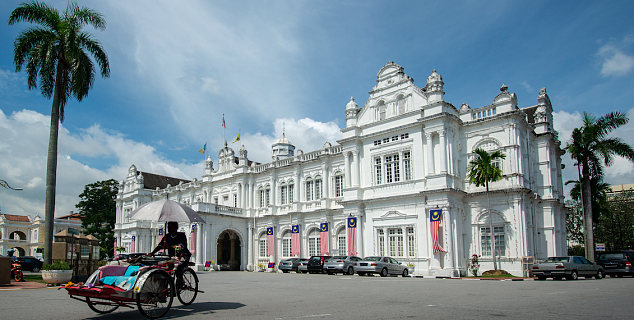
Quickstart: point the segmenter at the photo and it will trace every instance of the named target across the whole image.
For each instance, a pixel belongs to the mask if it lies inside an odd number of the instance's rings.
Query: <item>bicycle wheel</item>
[[[88,297],[87,296],[86,301],[91,310],[92,310],[97,313],[104,314],[110,313],[118,309],[119,305],[115,304],[110,300],[98,298],[92,298]]]
[[[182,277],[182,282],[176,287],[178,300],[184,305],[188,305],[192,303],[195,299],[197,295],[198,291],[198,281],[197,276],[191,268],[188,268],[184,270]]]
[[[153,272],[147,279],[136,295],[137,306],[141,314],[146,317],[152,319],[162,317],[170,308],[173,301],[174,293],[174,288],[170,276],[165,272],[157,271],[159,272]]]

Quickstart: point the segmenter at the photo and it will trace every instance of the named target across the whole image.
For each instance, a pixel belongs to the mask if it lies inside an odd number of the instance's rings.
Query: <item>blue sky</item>
[[[457,106],[466,102],[473,108],[490,104],[503,83],[518,95],[520,107],[534,106],[540,88],[546,87],[553,103],[556,127],[564,145],[584,110],[599,115],[620,109],[634,117],[634,24],[631,18],[634,7],[633,1],[455,1],[439,4],[416,1],[267,1],[146,1],[78,1],[104,14],[108,23],[105,31],[88,30],[103,43],[110,60],[111,78],[96,80],[94,88],[83,102],[69,101],[60,138],[58,173],[57,216],[73,210],[84,185],[101,179],[123,179],[131,163],[143,171],[186,178],[201,177],[203,157],[198,151],[206,141],[208,153],[214,160],[223,142],[222,115],[225,114],[227,140],[231,143],[239,131],[250,158],[264,163],[270,159],[270,144],[282,134],[282,127],[299,150],[310,151],[321,147],[325,141],[336,142],[345,123],[344,108],[352,95],[361,107],[375,83],[377,71],[390,60],[398,63],[420,88],[434,68],[444,77],[446,100]],[[14,73],[12,42],[18,32],[27,26],[0,24],[0,152],[0,178],[25,191],[0,190],[0,204],[6,213],[35,215],[43,212],[46,153],[51,101],[27,89],[25,73]],[[607,171],[606,181],[613,184],[634,182],[633,164],[619,160]],[[634,145],[634,123],[614,133]],[[7,17],[21,1],[1,1],[0,17]],[[574,179],[574,167],[568,165],[563,180]],[[62,10],[67,0],[47,2]]]

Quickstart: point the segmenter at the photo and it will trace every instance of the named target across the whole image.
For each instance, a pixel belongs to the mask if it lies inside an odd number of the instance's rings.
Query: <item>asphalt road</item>
[[[581,279],[576,281],[565,280],[527,281],[478,281],[447,279],[431,279],[392,277],[385,278],[373,277],[233,272],[204,272],[199,274],[201,289],[206,292],[199,295],[191,306],[183,306],[175,299],[172,307],[164,318],[217,319],[390,319],[398,318],[463,319],[517,318],[556,319],[572,318],[579,319],[605,318],[618,319],[631,319],[634,312],[634,278]],[[85,303],[69,298],[65,290],[47,289],[0,291],[0,311],[3,319],[123,319],[144,319],[136,309],[120,308],[110,315],[99,315],[90,310]]]

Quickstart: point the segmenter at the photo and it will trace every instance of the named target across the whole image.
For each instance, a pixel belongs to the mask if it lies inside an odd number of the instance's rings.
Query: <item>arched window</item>
[[[309,232],[308,237],[308,246],[309,256],[313,256],[318,255],[320,254],[321,242],[320,232],[319,232],[318,228],[314,228]]]
[[[347,248],[346,228],[344,227],[343,227],[338,230],[337,235],[337,246],[339,253],[339,255],[348,255]]]
[[[285,257],[291,257],[291,234],[290,230],[288,230],[283,234],[282,239],[282,256]]]
[[[267,255],[266,248],[267,250],[267,239],[266,232],[262,232],[258,240],[259,252],[259,256],[262,257],[266,257]]]
[[[386,107],[384,101],[380,101],[377,105],[377,106],[379,113],[379,120],[383,120],[386,119]]]
[[[285,182],[282,182],[280,185],[280,204],[283,205],[287,204],[287,200],[288,188]]]
[[[343,195],[343,179],[344,177],[342,172],[340,171],[336,171],[338,172],[335,172],[334,180],[334,184],[335,188],[334,189],[334,193],[335,197],[342,197]]]
[[[491,213],[493,217],[493,224],[496,254],[498,256],[506,257],[506,244],[505,225],[506,223],[503,217],[500,213],[494,211]],[[483,213],[478,221],[480,237],[481,251],[481,255],[484,257],[492,257],[491,232],[488,213]]]
[[[258,189],[259,195],[259,208],[264,207],[265,195],[263,186]]]
[[[322,179],[320,175],[317,175],[315,178],[315,200],[318,200],[322,198],[322,197],[323,190]]]
[[[306,179],[306,201],[310,201],[314,200],[314,181],[312,180],[313,179],[309,177],[307,178]]]
[[[294,181],[292,180],[288,182],[288,202],[289,204],[294,202]]]
[[[265,190],[265,206],[268,207],[270,206],[270,185],[266,185]]]
[[[403,95],[399,95],[397,98],[397,103],[396,101],[397,106],[398,114],[402,114],[405,113],[406,109],[405,103],[406,101]]]

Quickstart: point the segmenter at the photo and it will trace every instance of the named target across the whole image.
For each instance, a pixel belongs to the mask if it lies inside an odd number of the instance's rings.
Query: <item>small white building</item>
[[[119,189],[115,233],[118,243],[130,251],[145,252],[152,250],[158,241],[160,224],[148,221],[130,221],[127,217],[132,210],[147,202],[167,198],[189,205],[206,219],[195,234],[195,260],[198,265],[211,260],[232,266],[235,270],[254,270],[258,263],[276,262],[294,256],[306,257],[322,254],[388,255],[403,263],[411,262],[416,265],[416,275],[449,277],[467,274],[468,261],[472,254],[481,255],[481,271],[493,269],[486,189],[470,184],[466,178],[468,164],[476,148],[506,153],[506,159],[496,162],[503,172],[503,179],[490,185],[491,208],[499,267],[515,275],[522,275],[522,258],[528,256],[539,258],[566,253],[565,215],[560,142],[553,128],[552,107],[545,89],[541,89],[535,103],[520,108],[517,96],[503,85],[491,104],[474,109],[464,103],[458,108],[444,100],[444,81],[434,69],[423,88],[418,88],[400,65],[390,62],[378,71],[376,83],[363,106],[359,108],[352,97],[345,107],[346,126],[342,131],[343,137],[334,145],[326,141],[322,149],[305,153],[291,144],[292,132],[286,133],[272,145],[272,161],[262,164],[251,162],[243,145],[237,154],[226,145],[219,152],[217,170],[209,157],[203,177],[192,181],[141,172],[132,164]],[[441,210],[437,244],[447,252],[434,252],[430,215],[431,210]],[[349,247],[346,220],[350,217],[357,217],[355,248]],[[292,225],[299,229],[298,253],[294,251]],[[272,230],[273,252],[267,250],[267,230]],[[328,245],[326,253],[321,245],[322,238]],[[190,235],[191,226],[180,225]],[[328,232],[319,231],[325,222]]]

